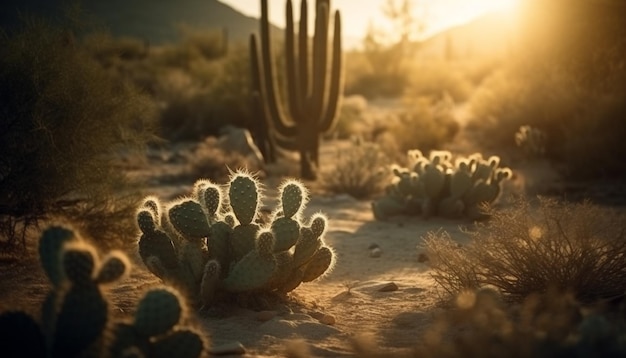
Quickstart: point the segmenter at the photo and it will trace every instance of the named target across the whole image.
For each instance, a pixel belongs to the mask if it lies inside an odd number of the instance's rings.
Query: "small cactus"
[[[480,152],[473,154],[466,158],[457,158],[452,165],[452,154],[447,151],[432,151],[427,159],[419,150],[412,150],[407,153],[410,168],[393,167],[395,179],[386,189],[386,195],[373,202],[372,209],[376,219],[383,220],[396,215],[408,215],[420,213],[426,218],[436,215],[452,218],[467,217],[471,219],[479,219],[486,218],[481,209],[483,203],[492,203],[500,196],[502,181],[512,177],[511,169],[499,167],[500,158],[494,155],[485,160]]]
[[[179,293],[171,288],[162,287],[148,291],[138,304],[133,323],[118,323],[113,331],[114,338],[109,348],[110,355],[114,357],[125,356],[129,352],[135,352],[134,356],[153,357],[177,357],[190,358],[199,357],[208,348],[208,344],[200,333],[192,329],[178,327],[185,317],[187,309]]]
[[[154,228],[142,222],[144,216],[155,218],[143,203],[137,213],[138,226],[142,232],[139,242],[139,252],[148,269],[163,280],[173,282],[183,287],[192,298],[203,307],[210,305],[224,293],[241,293],[257,291],[286,293],[292,290],[306,279],[310,281],[320,277],[331,268],[334,257],[331,250],[324,245],[323,238],[328,224],[327,219],[322,213],[311,216],[308,226],[304,224],[302,213],[308,199],[307,189],[297,180],[288,180],[279,187],[280,201],[269,222],[260,224],[258,218],[262,195],[259,183],[247,173],[235,172],[232,176],[225,191],[209,181],[201,179],[196,182],[192,196],[162,207],[167,208],[164,215],[170,218],[171,227],[155,222]],[[228,204],[222,205],[222,193],[228,193]],[[154,199],[158,207],[162,206]]]

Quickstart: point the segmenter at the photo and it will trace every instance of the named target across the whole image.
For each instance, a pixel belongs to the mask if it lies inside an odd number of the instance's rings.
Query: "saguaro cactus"
[[[250,36],[250,52],[252,75],[252,91],[265,123],[268,133],[262,140],[289,150],[296,150],[300,153],[301,176],[305,179],[316,179],[316,168],[319,164],[319,144],[321,135],[330,131],[335,125],[342,86],[342,65],[341,20],[339,11],[335,11],[330,70],[328,70],[329,14],[330,0],[316,0],[315,28],[312,43],[312,53],[309,59],[309,40],[308,35],[307,0],[302,0],[297,43],[294,28],[292,1],[286,0],[286,27],[285,46],[287,91],[287,108],[284,108],[279,93],[273,67],[267,0],[261,0],[260,44],[261,56],[259,56],[255,34]]]

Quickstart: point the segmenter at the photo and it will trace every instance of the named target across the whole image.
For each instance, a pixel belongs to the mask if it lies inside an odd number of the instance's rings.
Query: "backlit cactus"
[[[200,333],[192,329],[180,327],[180,323],[184,320],[187,309],[178,292],[170,288],[163,287],[149,290],[139,303],[132,323],[118,323],[113,330],[114,339],[109,347],[109,352],[112,357],[121,357],[133,353],[132,356],[155,357],[176,357],[189,358],[200,357],[204,351],[208,348],[208,344]]]
[[[327,273],[334,263],[333,251],[323,242],[328,220],[323,214],[314,214],[306,224],[301,217],[308,198],[307,190],[299,181],[289,180],[279,187],[280,203],[267,222],[262,222],[259,215],[262,199],[259,183],[251,176],[241,171],[233,174],[225,190],[206,180],[200,180],[195,184],[192,196],[168,205],[158,203],[159,209],[164,208],[163,220],[159,222],[154,210],[146,202],[142,203],[137,213],[138,225],[142,232],[139,242],[139,253],[149,270],[161,278],[183,287],[199,305],[208,306],[225,294],[258,291],[264,292],[287,293],[302,283],[314,280]],[[149,203],[155,202],[155,198],[150,198]]]
[[[453,165],[451,152],[444,151],[432,151],[427,159],[419,150],[408,151],[409,168],[394,167],[393,172],[396,178],[386,189],[386,195],[372,203],[373,214],[378,220],[383,220],[391,216],[404,214],[411,215],[420,214],[426,217],[437,215],[452,218],[467,217],[471,219],[480,219],[485,217],[480,208],[482,204],[494,202],[500,196],[502,180],[511,178],[512,174],[511,170],[507,168],[499,168],[500,158],[495,155],[485,160],[480,153],[476,153],[466,158],[457,158]]]

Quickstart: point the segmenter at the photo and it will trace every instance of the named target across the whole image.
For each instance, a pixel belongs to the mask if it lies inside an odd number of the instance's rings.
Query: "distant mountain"
[[[258,32],[259,24],[258,19],[246,16],[238,12],[231,7],[216,0],[84,0],[80,2],[87,19],[108,30],[115,36],[132,36],[148,40],[151,44],[160,44],[178,41],[178,34],[177,26],[185,24],[197,29],[215,29],[220,30],[224,28],[228,30],[229,42],[246,42],[251,32]],[[19,14],[30,14],[39,15],[52,20],[62,19],[64,5],[73,2],[65,0],[2,0],[0,7],[0,26],[6,29],[16,28],[20,23]],[[273,32],[278,34],[278,28],[274,27]]]
[[[451,55],[452,59],[468,59],[486,56],[501,56],[506,55],[514,44],[515,34],[515,29],[510,19],[500,13],[487,13],[465,24],[449,28],[436,34],[425,40],[421,43],[418,57],[422,59],[441,60]]]

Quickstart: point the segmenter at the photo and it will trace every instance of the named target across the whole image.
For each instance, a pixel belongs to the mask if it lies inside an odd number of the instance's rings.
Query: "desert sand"
[[[344,194],[334,195],[313,192],[305,211],[305,218],[316,212],[323,212],[329,217],[329,226],[324,240],[336,252],[336,264],[331,273],[316,281],[303,284],[293,291],[287,301],[274,304],[266,313],[227,304],[191,314],[191,320],[201,326],[210,338],[212,347],[243,346],[245,356],[256,357],[284,356],[287,348],[297,342],[300,347],[306,347],[313,356],[325,357],[354,356],[352,338],[367,335],[369,343],[390,352],[406,350],[419,343],[421,333],[425,331],[441,308],[443,293],[431,277],[428,262],[424,260],[419,247],[424,236],[430,231],[445,230],[461,244],[468,240],[463,228],[471,228],[471,222],[436,218],[425,220],[418,217],[396,217],[384,222],[374,220],[369,200],[360,201]],[[12,268],[8,267],[0,279],[0,310],[21,309],[36,315],[49,286],[32,252],[31,258]],[[111,299],[111,308],[116,318],[130,318],[144,291],[160,284],[158,279],[147,271],[136,252],[132,250],[128,253],[134,265],[131,275],[108,290],[107,296]],[[165,200],[189,193],[192,182],[154,186],[147,191]],[[276,185],[280,178],[268,177],[265,181],[267,203],[271,208],[276,192]],[[174,168],[147,162],[145,168],[157,168],[151,175],[161,175]],[[328,162],[335,149],[331,141],[323,146],[322,159]]]

